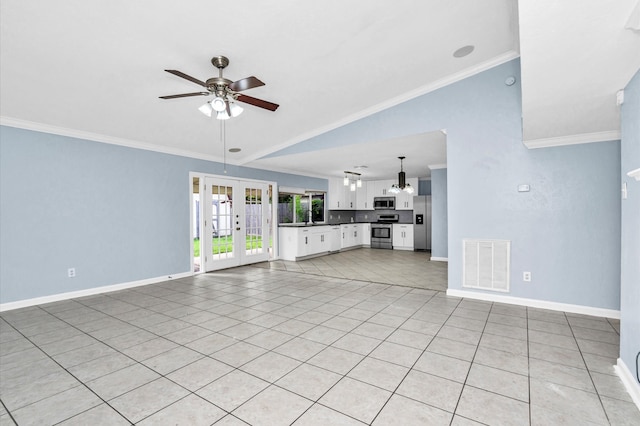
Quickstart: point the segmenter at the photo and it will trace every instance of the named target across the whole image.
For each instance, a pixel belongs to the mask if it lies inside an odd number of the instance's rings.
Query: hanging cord
[[[640,378],[639,363],[640,353],[639,351],[636,357],[636,377],[638,381],[639,384],[640,382]]]
[[[226,164],[226,120],[219,120],[220,124],[220,139],[223,146],[223,161],[224,171],[225,175],[227,173]]]

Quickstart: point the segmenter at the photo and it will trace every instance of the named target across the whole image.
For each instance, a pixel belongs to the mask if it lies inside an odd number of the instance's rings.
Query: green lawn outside
[[[232,236],[226,237],[213,238],[213,248],[212,252],[215,254],[228,252],[232,251]],[[246,249],[248,250],[262,247],[262,240],[259,236],[257,239],[251,239],[251,237],[247,236],[246,243]],[[194,241],[194,257],[200,257],[200,240],[196,238]]]

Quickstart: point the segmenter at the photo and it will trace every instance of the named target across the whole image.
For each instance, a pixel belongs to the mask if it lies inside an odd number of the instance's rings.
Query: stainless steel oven
[[[378,217],[378,221],[371,223],[371,248],[393,249],[393,223],[397,223],[399,219],[399,214],[380,214]]]
[[[392,249],[392,224],[378,223],[371,223],[371,241],[370,245],[372,248]]]

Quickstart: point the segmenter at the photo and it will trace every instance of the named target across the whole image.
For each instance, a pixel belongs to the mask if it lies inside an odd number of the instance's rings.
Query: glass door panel
[[[268,185],[256,183],[245,183],[243,188],[244,196],[244,235],[245,241],[241,249],[244,257],[243,264],[269,260],[270,236],[269,228],[271,211],[269,207],[269,200]]]
[[[200,177],[193,177],[191,184],[191,210],[192,218],[191,218],[193,242],[192,249],[193,267],[193,271],[197,273],[197,272],[201,271],[202,259],[200,248],[202,224],[201,217],[200,188]]]
[[[240,259],[237,253],[236,244],[238,237],[237,223],[238,219],[234,199],[236,181],[230,180],[218,179],[214,177],[205,177],[204,193],[207,199],[203,201],[206,211],[203,213],[205,217],[204,231],[209,238],[203,239],[203,245],[205,272],[239,265]]]
[[[204,220],[199,234],[201,261],[204,266],[202,270],[209,271],[268,260],[271,248],[271,209],[269,185],[265,183],[235,180],[206,176],[201,179],[201,191],[200,204]]]

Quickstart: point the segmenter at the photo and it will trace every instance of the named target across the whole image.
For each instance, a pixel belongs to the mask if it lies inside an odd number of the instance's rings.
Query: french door
[[[203,219],[200,243],[200,259],[204,271],[210,271],[269,260],[271,211],[269,188],[268,183],[237,180],[206,176],[203,180],[201,210],[200,215]]]

